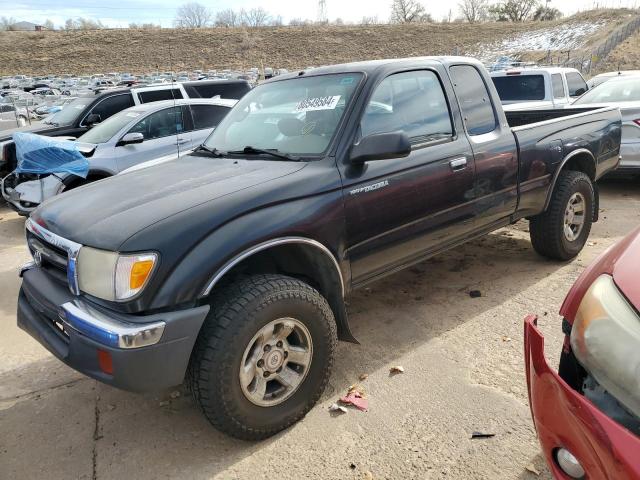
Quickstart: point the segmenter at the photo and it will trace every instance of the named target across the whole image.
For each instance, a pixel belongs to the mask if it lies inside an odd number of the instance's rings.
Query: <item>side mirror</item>
[[[142,143],[144,140],[144,134],[137,132],[133,133],[128,133],[123,136],[117,144],[116,146],[119,146]]]
[[[85,122],[88,126],[92,126],[101,122],[101,116],[98,114],[92,114],[94,113],[87,115]]]
[[[360,164],[368,161],[379,160],[407,157],[411,151],[411,145],[408,136],[403,132],[399,132],[382,133],[370,135],[363,138],[357,143],[352,146],[350,157],[351,163]]]

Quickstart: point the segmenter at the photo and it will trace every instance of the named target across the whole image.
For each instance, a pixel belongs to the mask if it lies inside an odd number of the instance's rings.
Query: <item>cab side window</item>
[[[103,121],[115,114],[127,108],[134,106],[133,98],[130,93],[118,95],[108,97],[101,101],[91,110],[90,114],[94,114],[98,115],[100,119],[99,121]]]
[[[566,74],[567,83],[570,97],[575,97],[580,96],[586,92],[588,88],[584,80],[581,75],[575,72],[570,72]]]
[[[145,140],[149,140],[178,134],[183,131],[183,120],[182,109],[179,107],[170,107],[151,114],[149,115],[132,127],[129,133],[143,133]]]
[[[563,81],[561,74],[553,74],[551,77],[552,81],[553,97],[556,99],[561,99],[565,97],[565,89]]]
[[[360,125],[362,137],[374,134],[401,131],[407,134],[412,145],[416,145],[430,141],[453,136],[453,131],[450,112],[440,81],[434,72],[426,70],[399,73],[391,75],[381,82],[374,92],[367,106]]]
[[[458,65],[450,67],[450,74],[455,88],[455,92],[458,99],[466,128],[469,135],[474,136],[489,133],[495,130],[498,124],[495,112],[488,89],[478,70],[474,67],[469,65]]]

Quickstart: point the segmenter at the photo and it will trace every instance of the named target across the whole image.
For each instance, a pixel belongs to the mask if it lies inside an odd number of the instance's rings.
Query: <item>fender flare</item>
[[[207,297],[219,281],[238,264],[256,254],[267,249],[278,246],[288,244],[301,244],[311,246],[315,248],[331,260],[340,281],[340,305],[336,307],[334,313],[340,340],[358,344],[350,329],[344,299],[346,292],[345,281],[337,259],[327,247],[318,241],[305,237],[289,236],[269,240],[258,244],[243,251],[226,262],[223,266],[219,268],[207,283],[199,298]]]
[[[545,202],[543,211],[547,211],[559,176],[563,170],[565,166],[570,160],[576,156],[581,155],[588,155],[592,159],[594,167],[594,172],[597,165],[596,159],[592,152],[585,148],[579,148],[574,150],[564,157],[560,164],[556,170],[553,176],[547,196]],[[595,186],[595,179],[593,179],[594,183]]]

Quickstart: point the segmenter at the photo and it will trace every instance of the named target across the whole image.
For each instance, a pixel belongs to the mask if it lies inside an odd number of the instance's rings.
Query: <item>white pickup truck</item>
[[[499,71],[491,72],[491,76],[503,106],[508,110],[527,109],[550,109],[563,108],[588,90],[587,84],[578,70],[572,68],[550,67],[532,67],[530,68],[516,68]]]

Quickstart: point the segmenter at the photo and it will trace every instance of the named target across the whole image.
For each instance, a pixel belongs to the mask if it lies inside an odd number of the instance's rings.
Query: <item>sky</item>
[[[35,23],[43,23],[47,19],[52,20],[56,26],[62,25],[67,18],[83,17],[101,21],[108,27],[124,27],[131,23],[152,23],[167,27],[171,26],[177,7],[183,2],[168,0],[111,0],[107,2],[100,0],[0,0],[0,16],[4,16]],[[280,15],[286,24],[291,18],[299,18],[315,20],[318,14],[318,0],[200,0],[199,2],[214,12],[230,8],[236,9],[262,7],[274,16]],[[349,22],[357,22],[364,16],[376,16],[383,21],[389,18],[391,0],[325,0],[329,19],[334,21],[337,17]],[[551,0],[550,5],[568,14],[598,6],[615,7],[640,7],[640,0]],[[422,0],[423,4],[436,20],[445,19],[451,10],[454,17],[458,15],[457,0],[451,0],[444,2],[437,0]]]

